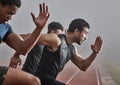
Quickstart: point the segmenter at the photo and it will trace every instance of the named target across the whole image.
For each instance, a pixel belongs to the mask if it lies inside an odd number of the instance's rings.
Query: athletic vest
[[[24,64],[22,70],[32,74],[35,75],[35,73],[40,62],[42,54],[43,48],[45,46],[37,44],[33,47],[33,48],[28,54]]]
[[[44,75],[48,75],[52,76],[56,78],[56,77],[60,71],[64,68],[64,66],[71,58],[74,54],[75,52],[74,46],[73,45],[69,45],[66,40],[66,36],[63,34],[57,36],[60,38],[61,42],[61,43],[56,52],[50,52],[45,45],[45,48],[44,46],[42,57],[40,63],[38,67],[37,74],[35,74],[39,77],[43,76]]]

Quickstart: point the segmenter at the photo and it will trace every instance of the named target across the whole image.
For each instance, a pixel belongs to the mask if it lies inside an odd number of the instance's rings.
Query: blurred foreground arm
[[[19,53],[24,55],[30,51],[37,42],[40,36],[40,34],[45,25],[48,20],[49,16],[48,7],[44,5],[46,4],[44,2],[43,4],[40,4],[39,8],[40,6],[40,11],[38,17],[36,18],[32,12],[31,15],[35,24],[36,24],[36,29],[32,32],[30,36],[24,40],[21,36],[15,33],[11,33],[5,40],[5,41],[9,46],[13,48]]]
[[[32,17],[35,24],[36,24],[36,29],[32,32],[34,33],[32,33],[25,39],[24,39],[18,35],[21,40],[18,41],[15,37],[13,40],[12,40],[8,40],[11,41],[10,47],[11,46],[16,43],[18,43],[20,44],[16,44],[14,47],[16,50],[16,52],[11,59],[10,62],[9,66],[14,67],[14,68],[18,66],[17,65],[21,63],[20,56],[19,58],[20,54],[26,55],[25,54],[29,52],[38,41],[38,40],[40,37],[40,33],[44,27],[47,22],[49,17],[48,6],[45,6],[45,3],[41,4],[40,5],[40,12],[37,18],[36,19],[33,13],[31,13],[31,15]],[[15,43],[13,43],[13,42],[14,39],[16,41],[14,41]],[[13,36],[12,34],[11,36]]]

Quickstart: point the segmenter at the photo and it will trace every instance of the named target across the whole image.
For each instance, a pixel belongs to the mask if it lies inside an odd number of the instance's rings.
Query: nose
[[[87,40],[87,37],[85,37],[84,40]]]
[[[10,20],[11,20],[11,17],[7,18]]]

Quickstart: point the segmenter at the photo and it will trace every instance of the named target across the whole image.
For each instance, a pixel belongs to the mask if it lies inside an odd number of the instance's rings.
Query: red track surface
[[[65,66],[65,67],[63,71],[58,75],[57,80],[61,81],[69,85],[102,85],[101,82],[102,81],[98,79],[100,79],[99,74],[98,75],[96,74],[97,72],[93,64],[89,67],[87,71],[85,72],[80,71],[77,67],[70,62]]]
[[[75,65],[70,62],[68,62],[66,66],[64,68],[62,72],[58,75],[57,80],[58,80],[65,83],[69,85],[102,85],[101,82],[100,76],[99,76],[99,72],[97,71],[96,70],[93,63],[92,65],[91,65],[86,72],[84,72],[78,69]],[[8,66],[8,64],[9,62],[6,63],[4,60],[4,62],[0,62],[1,67],[3,65]],[[17,68],[19,69],[22,67]],[[98,74],[96,74],[97,72]]]

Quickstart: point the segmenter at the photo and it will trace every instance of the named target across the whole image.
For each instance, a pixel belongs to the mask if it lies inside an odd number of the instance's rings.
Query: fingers
[[[10,66],[8,67],[17,68],[18,63],[20,66],[22,62],[21,60],[16,62],[12,62],[8,65]]]
[[[49,6],[45,5],[45,3],[39,5],[40,10],[40,14],[44,14],[49,17],[48,7]]]
[[[99,35],[96,39],[94,44],[92,45],[91,46],[92,50],[97,53],[101,50],[102,45],[103,41],[101,37]]]
[[[48,12],[48,6],[46,6],[46,11],[44,12],[47,16]]]
[[[19,61],[19,67],[22,63],[22,60]]]
[[[47,16],[48,19],[50,15],[48,11],[48,6],[46,6],[46,11],[45,13]]]
[[[16,64],[12,63],[10,63],[9,67],[16,68],[18,66]]]
[[[47,18],[49,18],[50,14],[48,12]]]
[[[40,7],[40,13],[42,13],[42,14],[47,12],[46,9],[48,10],[47,7],[44,6],[46,6],[45,3],[39,5]]]
[[[96,40],[96,42],[100,42],[98,44],[101,46],[103,42],[102,38],[99,36],[98,36]]]
[[[98,36],[95,41],[97,44],[97,42],[102,43],[103,40],[102,39],[100,36]]]
[[[99,36],[96,38],[101,41],[102,41],[102,38]]]
[[[45,4],[44,2],[42,6],[43,6],[43,13],[45,13],[46,9]]]
[[[40,3],[39,7],[40,9],[40,13],[42,13],[42,5]]]
[[[32,12],[31,14],[33,21],[35,18],[34,14]]]

